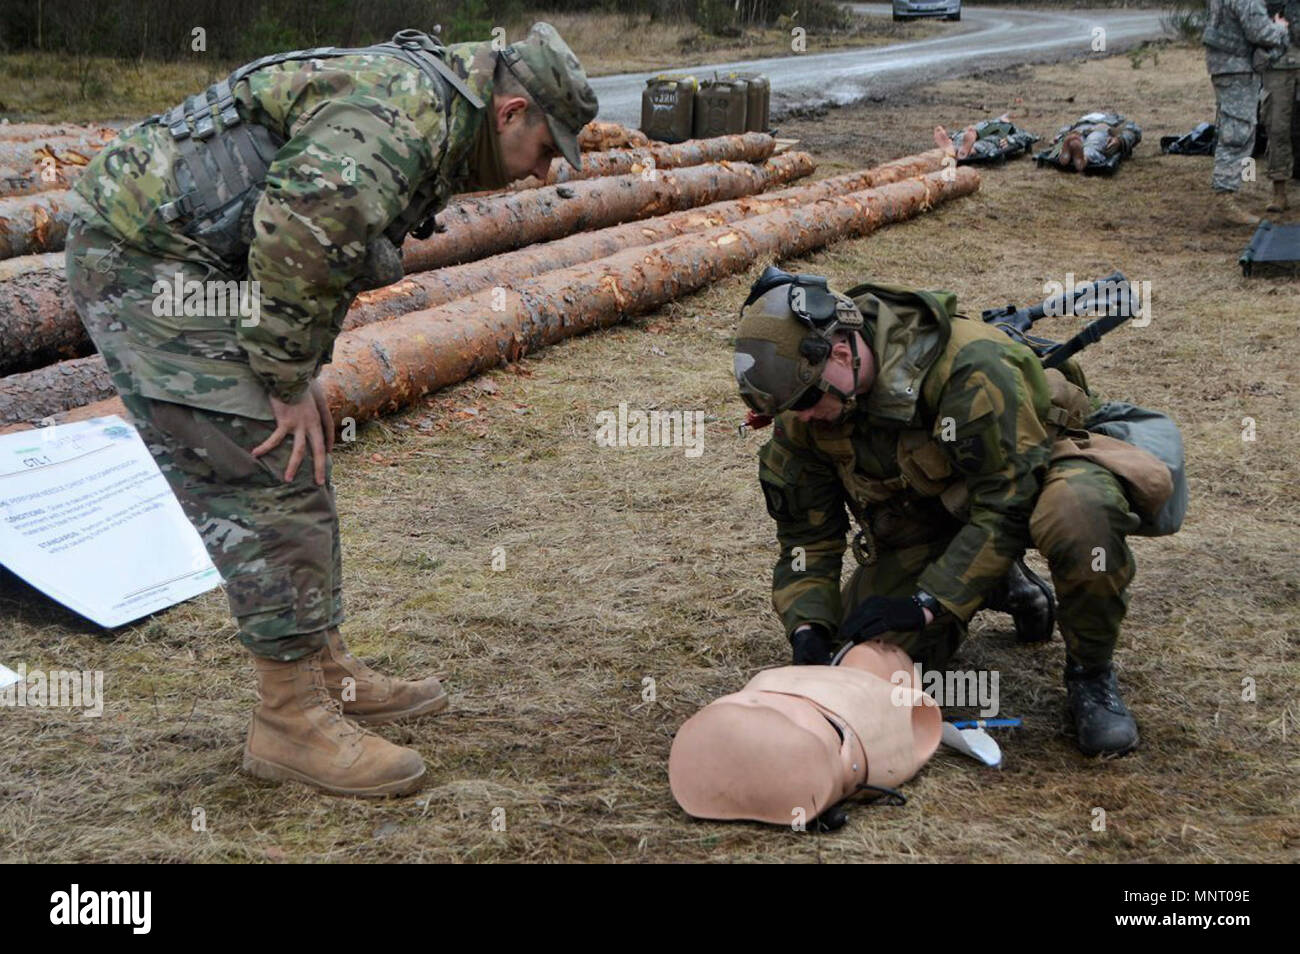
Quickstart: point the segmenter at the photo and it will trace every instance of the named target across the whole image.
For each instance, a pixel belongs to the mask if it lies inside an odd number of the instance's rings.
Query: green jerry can
[[[748,84],[745,80],[730,78],[716,78],[702,83],[695,97],[694,138],[706,138],[746,132],[748,96]]]
[[[673,76],[661,75],[649,79],[642,95],[641,131],[654,140],[676,143],[692,138],[695,104],[698,82],[693,76]]]
[[[740,72],[728,74],[727,79],[738,79],[746,81],[748,94],[746,116],[746,131],[765,132],[770,131],[770,82],[764,74]]]

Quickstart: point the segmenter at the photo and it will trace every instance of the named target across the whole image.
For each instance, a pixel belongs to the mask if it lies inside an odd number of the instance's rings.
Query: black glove
[[[867,599],[852,611],[841,628],[841,634],[856,644],[890,631],[903,632],[920,631],[925,625],[923,609],[912,597],[889,597],[875,596]]]
[[[793,654],[792,665],[829,665],[832,658],[832,649],[827,630],[818,624],[806,624],[804,628],[797,631],[791,636]]]

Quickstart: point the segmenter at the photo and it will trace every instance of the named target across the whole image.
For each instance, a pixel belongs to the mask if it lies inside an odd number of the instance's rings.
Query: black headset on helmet
[[[742,307],[742,311],[766,293],[783,284],[789,284],[788,305],[795,317],[810,329],[799,345],[800,355],[814,365],[823,364],[829,357],[832,347],[830,335],[836,328],[840,301],[829,289],[827,277],[801,273],[789,273],[770,264],[757,279]],[[857,348],[857,334],[849,334],[848,341],[852,354],[853,391],[846,393],[822,378],[812,383],[791,406],[790,410],[805,410],[815,405],[824,393],[830,393],[841,400],[847,408],[854,403],[861,361]]]

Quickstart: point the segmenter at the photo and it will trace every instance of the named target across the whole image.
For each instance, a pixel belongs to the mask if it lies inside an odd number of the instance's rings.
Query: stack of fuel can
[[[708,138],[751,131],[769,132],[770,84],[765,76],[755,73],[729,73],[701,81],[693,76],[659,75],[648,80],[642,96],[641,130],[652,139],[667,142],[680,142],[690,139]]]

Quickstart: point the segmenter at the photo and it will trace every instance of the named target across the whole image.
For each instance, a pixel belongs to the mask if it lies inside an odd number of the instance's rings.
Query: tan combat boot
[[[1285,180],[1273,180],[1273,198],[1267,207],[1267,211],[1277,213],[1286,211],[1288,207],[1287,190],[1287,184]]]
[[[389,722],[439,713],[449,706],[448,695],[437,678],[430,677],[417,681],[398,680],[378,673],[353,656],[346,647],[337,628],[327,632],[327,642],[322,659],[322,668],[326,685],[332,697],[341,703],[344,714],[358,723],[368,725]]]
[[[345,719],[326,688],[321,668],[325,649],[290,663],[254,656],[261,700],[253,713],[243,759],[243,770],[261,779],[298,781],[334,794],[364,797],[406,794],[416,790],[426,770],[419,753],[391,743]]]
[[[1238,226],[1254,226],[1260,223],[1260,218],[1250,213],[1237,202],[1236,194],[1232,190],[1215,193],[1215,200],[1217,207],[1215,215],[1215,223],[1221,227]]]

